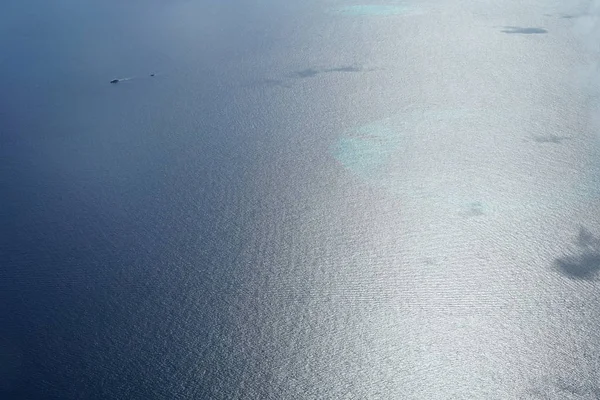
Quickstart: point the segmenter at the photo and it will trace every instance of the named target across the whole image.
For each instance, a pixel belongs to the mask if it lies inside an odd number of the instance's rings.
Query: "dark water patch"
[[[323,69],[309,68],[299,71],[294,72],[291,76],[293,78],[311,78],[323,73],[348,72],[357,72],[370,71],[362,67],[350,66],[339,66],[341,67],[325,68]]]
[[[566,255],[556,259],[554,263],[556,270],[565,276],[572,279],[589,280],[593,280],[600,270],[600,239],[585,228],[581,227],[577,236],[574,242],[576,249],[575,254]]]
[[[483,204],[480,202],[472,202],[467,205],[466,210],[463,215],[466,217],[477,217],[485,215],[484,208]]]
[[[310,68],[303,70],[294,72],[292,76],[299,78],[306,78],[313,77],[317,75],[323,71],[321,71],[311,68]]]
[[[242,87],[254,88],[259,87],[276,87],[291,88],[294,80],[309,78],[312,78],[320,74],[329,73],[353,73],[374,71],[374,68],[364,68],[360,66],[356,66],[346,65],[347,66],[342,66],[326,68],[314,68],[312,67],[290,73],[286,78],[280,79],[267,78],[265,79],[260,79],[243,84]]]
[[[560,272],[572,279],[580,279],[589,280],[595,278],[595,277],[600,269],[600,254],[594,253],[588,253],[574,257],[565,257],[557,260],[556,264]]]
[[[539,143],[546,143],[561,144],[564,140],[568,140],[571,138],[569,137],[556,135],[550,134],[552,135],[535,135],[531,137],[534,142]]]
[[[509,26],[505,26],[503,30],[501,32],[508,34],[544,34],[548,33],[547,29],[535,27],[525,27]]]
[[[597,385],[595,377],[597,375],[594,369],[591,373],[591,379],[580,379],[563,377],[559,377],[547,379],[543,379],[535,386],[526,390],[526,394],[527,398],[538,399],[549,399],[558,398],[557,395],[564,395],[559,398],[596,399],[600,398],[600,389]]]
[[[430,257],[427,257],[423,260],[423,264],[426,266],[433,266],[438,265],[438,261],[434,258]]]
[[[580,383],[571,381],[564,379],[560,379],[557,383],[557,388],[563,393],[567,393],[571,395],[580,396],[584,396],[589,394],[589,388],[584,387]]]
[[[560,14],[544,13],[546,14],[542,14],[546,17],[555,17],[561,19],[575,19],[580,17],[583,15],[571,14]]]
[[[324,72],[360,72],[364,70],[363,68],[350,66],[346,66],[344,67],[340,67],[328,69],[324,70]]]

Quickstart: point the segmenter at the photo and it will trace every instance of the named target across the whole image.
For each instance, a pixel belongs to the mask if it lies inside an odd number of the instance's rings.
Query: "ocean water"
[[[593,1],[384,1],[318,0],[303,1],[117,0],[3,0],[0,7],[0,177],[2,183],[0,245],[0,399],[596,399],[600,394],[599,272],[600,268],[600,79],[600,3]]]

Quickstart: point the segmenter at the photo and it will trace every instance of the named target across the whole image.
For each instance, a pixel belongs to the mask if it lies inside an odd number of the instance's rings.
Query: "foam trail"
[[[160,73],[152,73],[147,76],[142,77],[138,76],[127,77],[123,78],[116,78],[110,81],[110,83],[118,83],[132,80],[136,79],[151,78],[161,76],[164,74]]]
[[[165,74],[161,73],[151,73],[146,76],[135,76],[122,78],[118,78],[116,79],[120,82],[128,81],[136,79],[141,79],[145,78],[162,76]]]

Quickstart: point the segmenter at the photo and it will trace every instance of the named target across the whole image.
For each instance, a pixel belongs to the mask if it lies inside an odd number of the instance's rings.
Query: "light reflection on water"
[[[422,10],[416,6],[408,3],[402,3],[400,4],[381,5],[379,4],[353,5],[349,5],[332,8],[329,9],[329,12],[345,16],[371,16],[375,17],[392,16],[400,16],[404,15],[407,16],[421,14]]]
[[[498,165],[482,163],[468,147],[472,144],[463,139],[472,132],[485,132],[498,110],[439,109],[424,109],[402,112],[395,116],[356,127],[343,133],[331,149],[332,154],[344,169],[364,183],[392,195],[420,200],[424,206],[442,207],[450,212],[473,216],[480,216],[491,213],[508,214],[516,213],[523,215],[534,209],[556,209],[572,206],[581,196],[594,199],[599,188],[595,168],[577,177],[575,182],[566,184],[564,188],[556,187],[560,194],[560,201],[555,192],[517,191],[510,189],[515,180],[528,180],[525,176],[510,176],[498,171]],[[540,135],[518,139],[526,146],[544,151],[551,145],[559,146],[571,137],[546,136]],[[487,151],[498,151],[502,150],[491,148]]]
[[[236,9],[235,24],[225,2],[179,2],[177,13],[157,12],[142,35],[162,27],[163,46],[145,40],[149,54],[165,52],[167,77],[110,87],[102,70],[78,78],[92,88],[90,98],[61,91],[62,85],[46,89],[70,100],[48,113],[64,118],[54,123],[60,133],[38,130],[58,144],[50,148],[35,137],[22,146],[20,130],[6,149],[23,151],[10,159],[17,167],[26,159],[31,167],[10,181],[24,197],[9,204],[26,223],[10,255],[15,262],[2,271],[2,294],[9,300],[2,316],[19,319],[9,340],[0,340],[2,360],[15,366],[5,378],[12,387],[35,364],[30,390],[43,398],[51,388],[58,398],[440,399],[593,398],[598,392],[598,198],[588,189],[599,175],[589,166],[598,163],[588,137],[565,123],[583,103],[556,85],[574,56],[558,38],[558,25],[543,35],[505,35],[496,26],[541,26],[536,14],[528,14],[512,3],[506,12],[484,18],[471,12],[472,3],[440,2],[447,12],[412,25],[409,18],[377,18],[417,13],[404,3],[350,4],[328,8],[341,16],[370,18],[327,18],[364,23],[360,32],[328,22],[308,30],[301,14],[282,12],[282,25],[271,25],[271,3]],[[252,86],[237,91],[235,84],[255,74],[281,78],[267,82],[273,90]],[[23,113],[46,121],[34,106]],[[120,76],[123,67],[115,64],[109,76]],[[159,25],[171,14],[172,25]],[[361,68],[368,61],[381,68]],[[407,108],[405,98],[419,105]],[[412,81],[401,74],[412,70]]]

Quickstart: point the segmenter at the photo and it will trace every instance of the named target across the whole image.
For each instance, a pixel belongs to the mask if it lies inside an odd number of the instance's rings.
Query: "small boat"
[[[111,84],[115,84],[119,82],[119,79],[115,79],[110,81]]]

